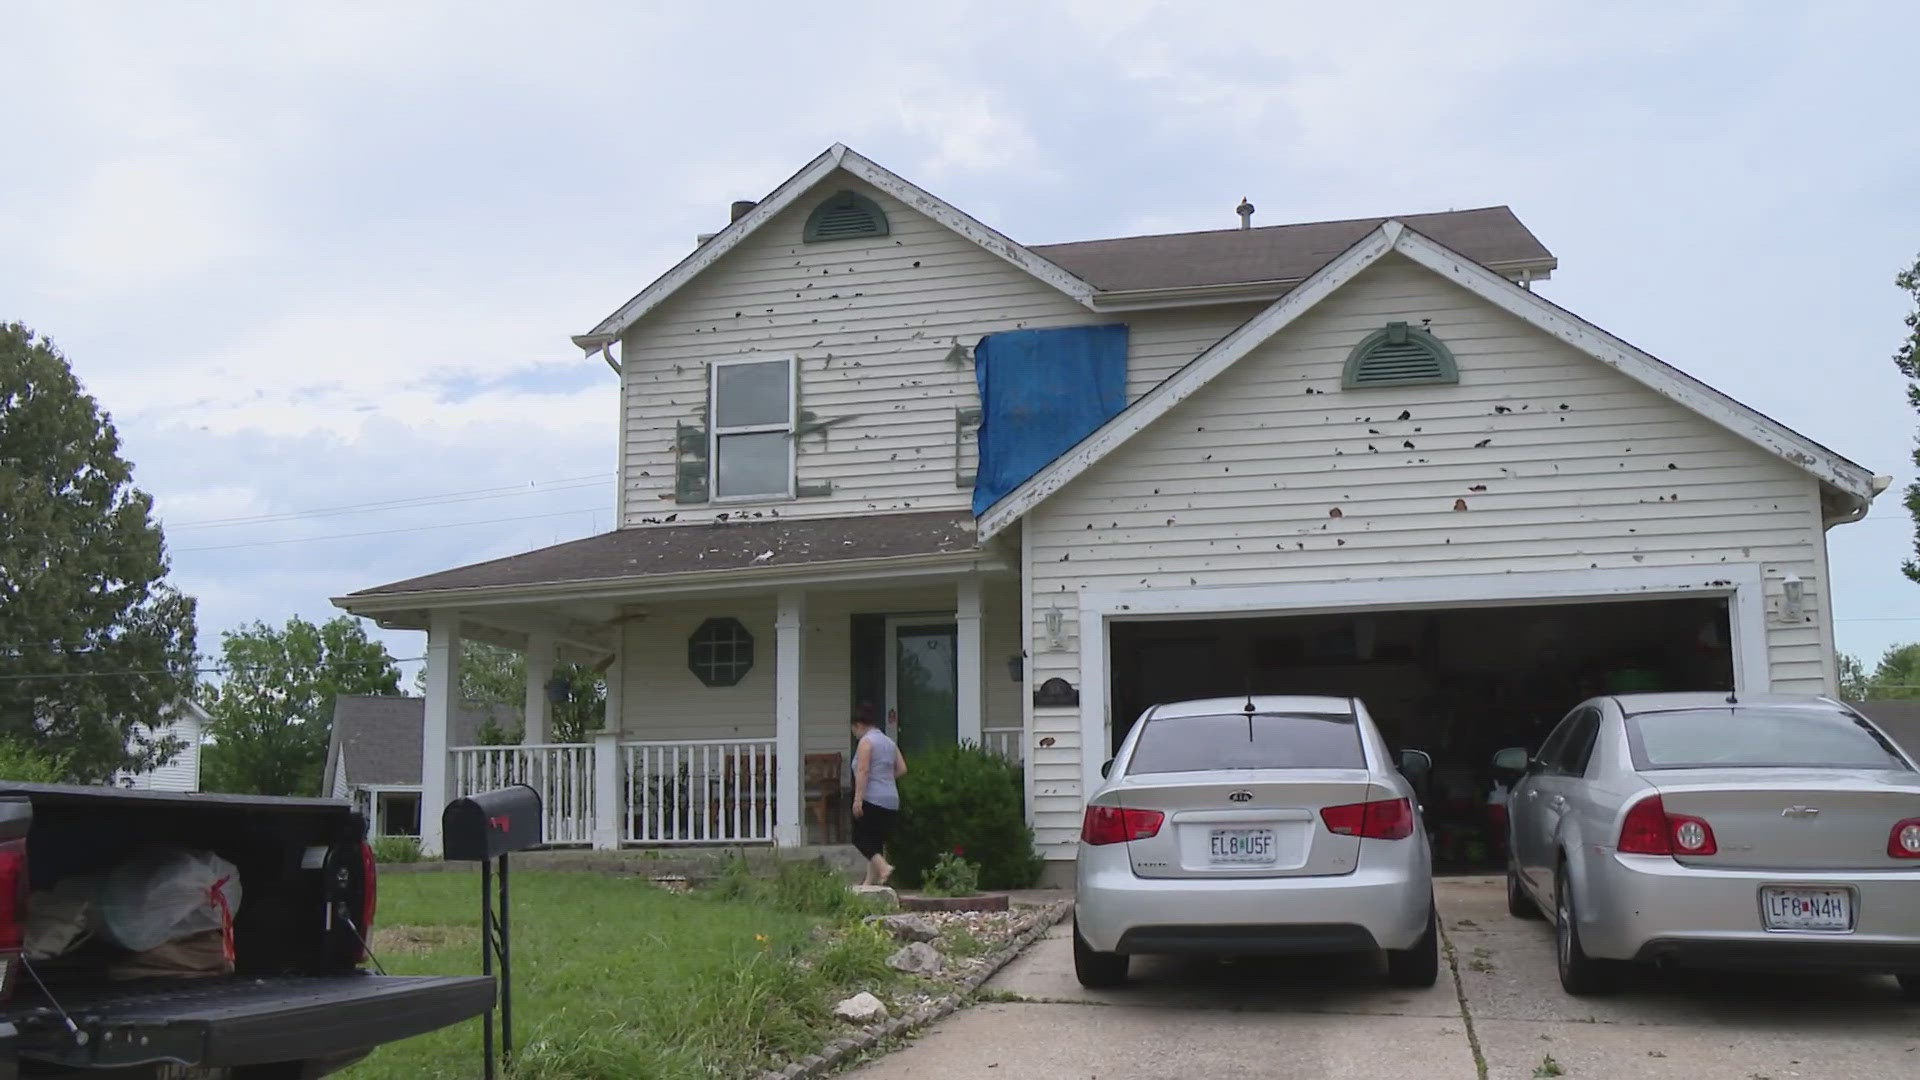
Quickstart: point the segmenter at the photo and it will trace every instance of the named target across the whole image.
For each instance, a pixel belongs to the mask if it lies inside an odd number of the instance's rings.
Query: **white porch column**
[[[435,609],[430,615],[425,670],[424,721],[422,731],[420,838],[422,853],[435,858],[442,854],[441,814],[452,796],[448,749],[454,717],[458,707],[458,673],[460,653],[459,612]]]
[[[796,847],[803,843],[802,800],[801,681],[804,628],[804,594],[796,590],[785,590],[778,593],[776,620],[775,665],[776,790],[775,811],[775,842],[777,846]]]
[[[983,647],[982,626],[983,612],[982,585],[978,576],[970,574],[959,581],[956,594],[957,710],[957,739],[963,743],[983,744],[982,659]]]
[[[592,736],[594,751],[594,783],[593,792],[594,818],[592,842],[595,849],[614,850],[620,847],[626,810],[625,775],[619,745],[623,729],[623,668],[624,634],[616,639],[615,658],[605,672],[605,716],[602,730]]]
[[[525,657],[525,727],[522,742],[528,745],[544,744],[550,740],[551,722],[551,702],[546,685],[553,675],[555,667],[556,643],[554,635],[547,631],[531,631],[528,636]]]

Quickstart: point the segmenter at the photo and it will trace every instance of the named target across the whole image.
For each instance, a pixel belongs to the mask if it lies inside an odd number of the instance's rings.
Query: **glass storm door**
[[[908,753],[957,743],[957,631],[952,621],[888,619],[887,685],[888,729],[902,748]]]

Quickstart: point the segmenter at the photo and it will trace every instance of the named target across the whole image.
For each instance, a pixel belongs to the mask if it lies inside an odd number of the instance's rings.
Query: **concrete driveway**
[[[986,986],[986,1001],[937,1024],[907,1048],[853,1072],[864,1080],[1039,1077],[1160,1080],[1179,1077],[1343,1078],[1528,1078],[1539,1076],[1760,1080],[1920,1077],[1920,1007],[1902,1003],[1891,979],[1646,974],[1617,997],[1578,1001],[1561,992],[1553,971],[1551,934],[1545,923],[1516,921],[1505,913],[1503,884],[1496,878],[1442,879],[1437,893],[1454,966],[1431,991],[1385,988],[1372,964],[1358,960],[1276,961],[1230,965],[1137,958],[1132,985],[1120,991],[1084,991],[1072,975],[1070,924],[1063,923]]]

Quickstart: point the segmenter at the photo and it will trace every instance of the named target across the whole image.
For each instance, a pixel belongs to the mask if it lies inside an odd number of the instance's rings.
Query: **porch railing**
[[[452,793],[455,798],[523,782],[535,788],[542,795],[545,842],[550,845],[584,845],[592,843],[594,827],[594,747],[590,744],[544,744],[455,747],[449,749]],[[423,808],[423,812],[438,812],[431,808]]]
[[[638,844],[673,844],[769,842],[774,838],[775,739],[622,742],[625,791],[622,840]]]
[[[1023,727],[989,727],[982,730],[982,747],[990,753],[996,754],[1016,764],[1023,763]]]

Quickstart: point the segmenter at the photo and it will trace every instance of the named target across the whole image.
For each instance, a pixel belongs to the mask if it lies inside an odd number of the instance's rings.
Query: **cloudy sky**
[[[329,595],[610,528],[615,422],[614,376],[568,343],[722,224],[730,199],[760,197],[825,146],[841,140],[1027,243],[1230,225],[1242,195],[1257,203],[1262,224],[1509,203],[1562,261],[1544,294],[1903,485],[1916,423],[1890,361],[1907,305],[1890,280],[1920,252],[1920,143],[1909,68],[1920,12],[1912,3],[1605,5],[1470,2],[1181,4],[1123,0],[973,4],[461,4],[15,3],[0,14],[9,57],[0,68],[0,313],[52,336],[120,426],[140,484],[157,497],[181,586],[201,599],[202,648],[244,620],[330,616]],[[1841,648],[1867,656],[1920,635],[1920,590],[1898,574],[1913,532],[1893,491],[1867,521],[1831,534]],[[418,656],[420,635],[394,634],[395,655]]]

